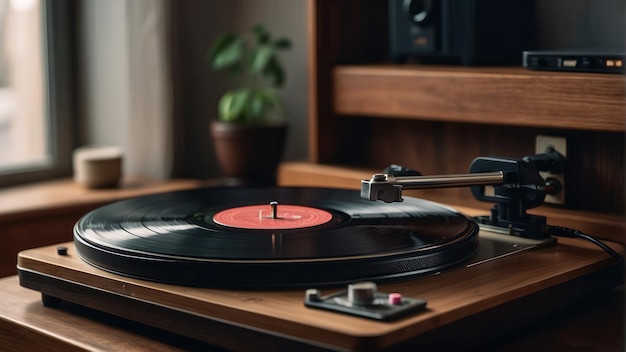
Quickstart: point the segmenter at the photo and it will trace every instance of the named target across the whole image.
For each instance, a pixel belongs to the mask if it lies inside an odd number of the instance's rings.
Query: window
[[[71,94],[72,81],[70,73],[70,45],[68,22],[68,1],[22,0],[0,0],[0,186],[66,175],[71,172],[70,151],[73,146]]]

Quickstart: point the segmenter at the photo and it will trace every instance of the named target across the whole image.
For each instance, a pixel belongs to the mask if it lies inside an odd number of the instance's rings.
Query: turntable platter
[[[146,196],[114,203],[92,211],[79,220],[74,229],[74,240],[78,252],[83,260],[99,268],[127,276],[154,281],[202,287],[239,287],[258,288],[315,285],[335,285],[364,280],[388,280],[428,275],[457,265],[465,261],[476,252],[478,241],[478,227],[472,219],[439,204],[420,199],[407,197],[403,203],[388,204],[363,200],[357,191],[313,188],[277,188],[237,189],[205,188]]]

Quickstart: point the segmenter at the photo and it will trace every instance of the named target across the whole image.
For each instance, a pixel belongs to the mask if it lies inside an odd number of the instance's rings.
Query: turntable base
[[[302,349],[377,350],[406,347],[411,344],[444,346],[452,340],[467,348],[467,339],[492,339],[498,334],[514,329],[534,318],[545,316],[596,291],[607,290],[615,284],[612,259],[601,250],[580,240],[560,239],[558,244],[539,248],[475,265],[416,280],[380,285],[379,290],[385,292],[398,292],[407,297],[417,297],[428,301],[427,310],[394,322],[380,322],[304,307],[304,290],[258,291],[193,288],[156,283],[123,277],[94,268],[78,258],[71,243],[62,244],[69,249],[66,256],[57,254],[57,245],[22,252],[17,259],[21,285],[42,292],[48,303],[54,303],[57,298],[82,305],[221,347],[238,350]],[[611,245],[615,250],[622,251],[619,245]]]

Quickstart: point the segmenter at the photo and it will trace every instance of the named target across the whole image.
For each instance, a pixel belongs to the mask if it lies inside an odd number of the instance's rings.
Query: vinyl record
[[[334,285],[366,280],[384,280],[406,278],[430,274],[452,267],[467,260],[476,250],[478,242],[478,227],[473,220],[447,207],[417,198],[405,197],[404,202],[389,204],[364,200],[357,191],[315,188],[260,188],[256,189],[204,188],[141,197],[118,202],[94,210],[78,221],[74,229],[74,242],[81,258],[92,265],[114,273],[147,280],[184,285],[207,287],[240,287],[255,288]]]

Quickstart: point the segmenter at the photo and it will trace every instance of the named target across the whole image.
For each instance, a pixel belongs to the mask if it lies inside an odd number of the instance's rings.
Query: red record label
[[[224,210],[214,215],[213,220],[218,224],[230,227],[244,229],[294,229],[303,228],[321,225],[329,222],[332,218],[332,214],[326,211],[320,209],[302,206],[290,205],[264,204],[266,205],[257,205],[237,207]]]

